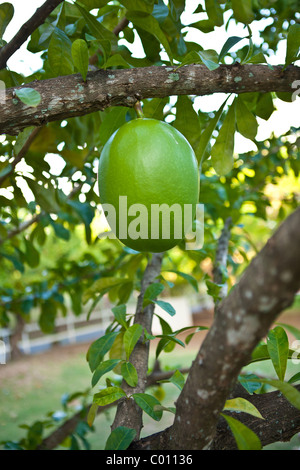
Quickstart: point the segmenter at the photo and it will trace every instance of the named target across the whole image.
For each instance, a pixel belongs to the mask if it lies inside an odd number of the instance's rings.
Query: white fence
[[[18,344],[18,348],[25,354],[30,354],[48,349],[55,344],[65,345],[68,344],[74,344],[78,342],[89,341],[102,335],[113,319],[113,315],[110,309],[103,309],[93,313],[91,319],[87,320],[85,313],[77,317],[71,313],[67,314],[66,317],[58,318],[55,324],[55,331],[50,334],[43,334],[38,323],[30,323],[25,325],[23,330],[21,339]],[[10,342],[11,330],[3,327],[0,331],[0,363],[4,364],[11,358],[11,347]]]
[[[101,336],[112,321],[114,317],[112,311],[106,304],[94,310],[88,321],[86,312],[79,316],[69,313],[65,317],[57,318],[55,324],[55,331],[50,334],[45,334],[41,332],[38,323],[30,323],[25,325],[18,347],[24,354],[31,354],[43,351],[50,348],[55,344],[63,345],[81,342],[89,342]],[[164,300],[172,304],[177,314],[172,317],[158,306],[155,309],[155,313],[166,320],[174,331],[186,326],[193,326],[193,321],[192,310],[189,300],[185,297],[164,298]],[[10,337],[12,332],[8,329],[0,329],[0,364],[6,363],[11,357],[11,352]],[[154,335],[161,334],[161,327],[156,314],[153,320],[152,332]],[[135,304],[128,307],[128,311],[135,311]]]

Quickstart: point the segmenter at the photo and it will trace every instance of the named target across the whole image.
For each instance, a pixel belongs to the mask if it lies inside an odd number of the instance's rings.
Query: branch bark
[[[15,135],[21,130],[28,126],[41,126],[51,121],[60,120],[83,115],[104,109],[111,106],[124,106],[133,107],[138,100],[155,97],[163,97],[175,95],[206,95],[216,93],[233,93],[258,92],[263,93],[272,91],[283,92],[293,92],[292,83],[296,80],[300,80],[300,67],[291,65],[285,69],[279,65],[271,69],[265,65],[248,64],[244,65],[222,65],[212,72],[204,65],[187,65],[179,68],[160,66],[113,70],[99,70],[88,73],[85,83],[80,74],[68,75],[45,80],[35,81],[19,87],[6,89],[6,99],[1,108],[0,123],[0,133]],[[24,87],[34,88],[42,95],[41,103],[36,107],[31,107],[24,104],[15,97],[15,90]]]
[[[216,301],[215,304],[216,308],[222,298],[226,298],[228,286],[226,280],[224,283],[224,272],[227,268],[228,245],[229,243],[232,221],[231,217],[228,217],[225,222],[220,238],[219,237],[216,253],[216,257],[213,270],[213,279],[216,284],[222,285],[219,296],[220,300]]]
[[[242,367],[248,363],[252,352],[261,338],[265,336],[276,318],[291,303],[300,287],[300,245],[299,241],[300,207],[288,217],[246,269],[239,282],[220,304],[212,325],[192,365],[184,387],[176,404],[176,413],[173,425],[164,431],[148,438],[146,444],[148,449],[180,449],[193,450],[210,449],[215,437],[219,416]],[[141,448],[145,448],[145,442],[140,443]],[[294,414],[298,415],[300,411],[294,410]]]
[[[260,412],[264,419],[255,418],[247,413],[239,413],[238,420],[248,427],[259,436],[263,447],[278,441],[289,441],[296,433],[300,431],[300,412],[295,409],[285,398],[279,391],[264,393],[266,394],[252,395],[248,394],[245,396]],[[216,435],[209,450],[237,450],[236,442],[226,423],[224,418],[221,417],[217,426]],[[231,413],[225,412],[236,418],[236,413]],[[300,384],[295,387],[300,392]]]
[[[0,70],[6,67],[6,64],[8,60],[22,45],[35,30],[42,24],[50,14],[63,0],[47,0],[41,7],[37,9],[33,16],[25,23],[23,25],[14,37],[4,46],[0,50]]]

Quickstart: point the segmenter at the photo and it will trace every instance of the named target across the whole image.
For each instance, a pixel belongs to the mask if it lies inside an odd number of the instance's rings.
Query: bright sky
[[[299,97],[292,103],[287,103],[280,100],[276,100],[275,105],[277,109],[267,122],[258,118],[259,125],[257,139],[262,140],[270,135],[273,130],[278,136],[287,131],[291,126],[300,127],[300,99]],[[224,26],[216,28],[217,29],[207,35],[192,27],[186,38],[188,40],[200,43],[204,49],[215,49],[218,53],[229,36],[247,36],[247,31],[241,24],[237,25],[233,22],[231,22],[226,32]],[[4,35],[4,39],[8,41],[14,36],[24,22],[28,20],[39,6],[43,4],[45,0],[32,0],[28,1],[20,0],[10,0],[15,9],[15,14]],[[26,50],[26,44],[8,60],[8,65],[12,70],[26,74],[30,74],[36,70],[41,66],[41,61],[37,54],[33,54]],[[197,98],[196,104],[204,111],[212,111],[218,108],[224,99],[224,94],[214,94],[214,95]],[[255,150],[256,146],[249,140],[236,133],[236,137],[235,150],[237,153],[249,150]],[[186,10],[182,16],[182,24],[188,24],[191,22],[191,14],[197,6],[199,2],[195,0],[188,0]],[[273,65],[284,63],[286,43],[281,41],[278,53],[269,59],[269,63]],[[271,20],[265,19],[259,22],[255,22],[251,24],[251,28],[254,35],[253,39],[255,43],[260,43],[258,31],[266,26]],[[135,56],[140,57],[144,55],[142,47],[139,41],[135,42],[133,51]],[[193,16],[193,22],[206,17],[204,13]],[[246,40],[237,44],[236,49],[246,44]]]

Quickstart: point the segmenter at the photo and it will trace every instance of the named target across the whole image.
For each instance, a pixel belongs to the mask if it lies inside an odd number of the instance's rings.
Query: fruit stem
[[[142,105],[140,101],[137,101],[134,106],[134,108],[136,112],[138,118],[144,118],[143,110],[142,109]]]

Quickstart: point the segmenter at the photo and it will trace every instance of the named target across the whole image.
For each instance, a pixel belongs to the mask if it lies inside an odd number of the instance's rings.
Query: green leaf
[[[18,134],[14,147],[14,154],[17,155],[23,147],[31,134],[35,128],[35,126],[31,126],[26,128]]]
[[[107,59],[108,60],[104,63],[103,68],[106,69],[110,67],[120,67],[128,69],[131,68],[131,65],[125,60],[121,54],[115,54],[113,55]]]
[[[267,338],[267,345],[268,351],[279,380],[283,381],[284,380],[287,364],[289,353],[289,344],[287,335],[285,331],[282,327],[278,326],[273,329],[269,331]]]
[[[89,409],[87,417],[87,422],[90,427],[92,427],[93,424],[97,414],[98,409],[98,405],[96,403],[92,403],[92,404]]]
[[[2,178],[11,173],[13,169],[12,165],[10,163],[4,167],[0,172],[0,178]]]
[[[300,410],[300,392],[294,387],[287,382],[283,382],[279,380],[273,379],[268,379],[264,378],[254,379],[249,378],[246,380],[254,382],[255,381],[259,380],[262,384],[267,384],[279,390],[292,405],[299,410]]]
[[[72,44],[71,51],[74,65],[78,70],[82,76],[84,81],[86,81],[87,71],[88,73],[89,59],[89,53],[87,44],[85,40],[81,39],[76,39]]]
[[[170,315],[173,316],[176,314],[176,310],[174,308],[170,303],[160,300],[155,300],[154,303],[156,304]]]
[[[91,371],[94,372],[94,371],[102,360],[104,356],[110,349],[114,342],[118,332],[111,332],[104,335],[92,343],[89,348],[87,354],[87,359]]]
[[[17,257],[10,255],[9,255],[5,253],[0,253],[1,256],[11,261],[14,266],[14,268],[22,273],[24,273],[25,269],[24,266]]]
[[[159,354],[163,351],[168,352],[168,353],[172,351],[176,345],[177,344],[181,346],[181,347],[185,347],[184,343],[180,340],[174,336],[170,334],[171,335],[157,335],[157,338],[161,338],[157,346],[156,351],[156,359],[158,358]]]
[[[70,239],[70,231],[63,226],[62,224],[55,222],[52,220],[51,219],[50,223],[54,230],[55,234],[57,237],[67,241],[68,240]]]
[[[256,115],[265,120],[268,120],[271,115],[275,109],[273,103],[273,101],[271,93],[263,93],[258,99],[256,105],[255,111]]]
[[[299,372],[295,374],[288,380],[288,383],[293,384],[291,383],[295,383],[299,381],[300,381],[300,372]]]
[[[26,260],[28,264],[31,268],[34,268],[38,266],[40,261],[40,255],[38,250],[34,247],[33,243],[25,238],[24,237]]]
[[[192,50],[185,57],[179,66],[177,66],[175,70],[185,65],[202,63],[206,65],[209,70],[214,70],[219,67],[219,58],[217,52],[213,50],[198,51]]]
[[[54,302],[49,300],[41,304],[41,312],[38,323],[43,333],[48,334],[53,333],[54,330],[56,314],[57,310],[56,306]]]
[[[201,164],[204,158],[205,152],[208,146],[209,142],[222,114],[224,107],[228,99],[228,97],[227,97],[223,104],[220,107],[213,118],[210,121],[208,125],[205,129],[201,134],[199,144],[196,151],[197,161]]]
[[[121,125],[125,123],[126,119],[126,115],[128,108],[120,106],[116,107],[112,107],[108,113],[106,113],[104,118],[100,126],[99,134],[99,138],[102,145],[104,145],[107,141],[112,135]]]
[[[95,394],[93,398],[93,402],[100,406],[104,406],[108,404],[110,404],[118,400],[123,397],[126,397],[126,394],[122,388],[115,386],[111,386],[113,387],[108,387],[104,389],[100,392]]]
[[[202,59],[200,57],[198,52],[194,50],[193,50],[189,52],[188,52],[182,61],[181,64],[176,67],[175,71],[179,68],[185,65],[202,63]]]
[[[121,366],[121,375],[122,375],[124,379],[130,387],[136,387],[136,386],[138,382],[138,375],[136,369],[131,362],[123,362]]]
[[[60,207],[56,199],[55,189],[51,186],[47,188],[37,183],[38,182],[30,178],[26,178],[27,183],[34,195],[37,203],[42,209],[49,213],[56,213],[56,214],[60,211]]]
[[[187,96],[178,96],[176,104],[176,119],[172,122],[172,126],[176,128],[180,132],[183,134],[193,147],[199,138],[200,132],[201,130],[199,116],[195,110],[193,106],[193,102],[191,98]]]
[[[133,440],[136,435],[136,431],[133,429],[128,428],[123,426],[119,426],[113,430],[106,441],[105,450],[126,450],[129,446]]]
[[[155,300],[158,295],[164,290],[164,286],[160,283],[153,283],[149,285],[145,291],[143,301],[143,307],[147,306],[150,303]]]
[[[232,432],[237,444],[238,450],[261,450],[262,446],[260,440],[256,434],[250,429],[242,423],[234,418],[221,413],[221,415],[227,422]]]
[[[248,374],[246,375],[240,375],[238,378],[239,381],[242,386],[251,394],[253,393],[262,387],[262,385],[259,378],[254,374]],[[252,381],[252,379],[254,379],[257,381]]]
[[[119,2],[124,6],[125,6],[127,10],[138,11],[144,12],[150,14],[152,13],[154,4],[154,0],[123,0]]]
[[[54,75],[59,76],[71,74],[75,71],[74,70],[73,61],[71,52],[72,44],[65,32],[56,27],[52,34],[48,50],[48,58],[50,67]]]
[[[112,359],[120,359],[125,360],[126,358],[123,341],[124,335],[124,330],[120,330],[115,340],[109,351],[109,358]],[[121,364],[119,363],[114,370],[115,374],[121,375]]]
[[[135,346],[143,332],[143,327],[139,324],[135,324],[128,328],[124,334],[124,338],[123,339],[125,351],[127,359],[129,359],[132,352]]]
[[[40,104],[41,100],[41,96],[39,92],[36,90],[32,88],[27,87],[25,88],[21,88],[14,91],[16,95],[22,102],[28,106],[32,107],[36,107]]]
[[[285,67],[287,66],[296,60],[299,54],[300,42],[300,24],[294,24],[289,27],[289,29],[287,39],[286,57],[285,60]]]
[[[238,96],[236,100],[236,120],[238,131],[245,137],[251,140],[254,140],[257,133],[258,124],[255,117],[251,111],[249,110],[241,96]]]
[[[182,390],[185,383],[185,379],[182,373],[178,370],[176,370],[174,374],[173,374],[169,380],[170,380],[170,382],[174,384],[180,391]]]
[[[121,360],[122,359],[109,359],[105,361],[100,363],[96,368],[92,377],[92,381],[91,382],[93,387],[96,385],[102,376],[113,369]]]
[[[160,406],[161,405],[159,401],[154,397],[151,395],[144,393],[134,393],[132,396],[138,406],[144,411],[152,418],[157,421],[161,420],[162,415],[162,411],[160,409],[155,411],[154,407],[158,405]]]
[[[0,4],[0,37],[1,39],[3,35],[6,29],[6,28],[12,19],[14,14],[14,9],[13,5],[7,2]]]
[[[222,26],[223,22],[223,13],[221,8],[219,4],[216,0],[205,0],[205,8],[208,16],[211,21],[217,26]]]
[[[165,107],[169,100],[169,99],[170,98],[167,97],[163,98],[154,98],[147,100],[146,99],[143,103],[143,112],[145,116],[145,117],[159,120],[163,120],[164,115],[163,112]]]
[[[173,57],[171,49],[167,38],[164,33],[161,29],[158,22],[154,17],[150,15],[146,15],[142,13],[130,11],[126,15],[127,19],[132,22],[134,26],[142,29],[146,31],[152,35],[161,43],[165,50],[168,56],[171,63],[173,63]]]
[[[199,51],[198,53],[202,61],[206,66],[209,70],[213,70],[217,69],[220,65],[218,62],[218,54],[213,50],[207,50],[203,51]]]
[[[83,297],[83,302],[85,303],[89,300],[96,294],[102,293],[113,287],[128,281],[128,279],[123,279],[115,277],[104,277],[97,280],[93,283],[91,287],[86,290]]]
[[[258,418],[264,419],[258,410],[252,403],[245,399],[240,397],[238,397],[233,399],[229,399],[225,402],[224,409],[224,410],[231,411],[242,412],[250,414]]]
[[[246,38],[243,37],[232,36],[227,39],[222,48],[219,55],[218,60],[221,61],[226,55],[232,47],[242,40]]]
[[[266,360],[270,360],[271,358],[269,353],[267,344],[259,344],[254,350],[252,353],[250,362],[248,363],[252,363]],[[291,349],[289,349],[288,357],[290,360],[293,356],[295,352]]]
[[[105,6],[108,2],[110,0],[80,0],[80,1],[88,10],[92,10],[97,8],[101,8]]]
[[[196,279],[197,278],[195,278],[189,274],[180,271],[174,270],[169,270],[165,272],[172,272],[176,274],[184,279],[190,283],[190,284],[197,293],[198,291],[198,283]]]
[[[204,19],[191,24],[189,26],[196,28],[205,33],[208,33],[214,31],[215,26],[214,21],[213,21],[210,19]]]
[[[214,144],[211,150],[211,154],[212,164],[215,170],[218,175],[225,175],[230,172],[233,166],[234,137],[235,131],[235,124],[236,120],[235,115],[235,100],[231,105],[224,119],[224,121]]]
[[[254,19],[254,14],[252,8],[252,0],[242,0],[244,1],[236,0],[231,0],[231,3],[234,14],[234,18],[238,21],[247,24],[251,23]]]
[[[267,61],[265,55],[261,52],[259,52],[248,59],[242,62],[245,63],[251,63],[256,64],[263,63],[267,63]]]
[[[206,279],[205,281],[207,288],[207,294],[213,297],[214,301],[220,300],[220,295],[219,295],[222,288],[222,285],[214,283],[214,282],[209,279]]]
[[[292,325],[287,324],[279,322],[278,325],[279,326],[283,327],[285,329],[295,336],[296,339],[300,340],[300,329]]]
[[[126,320],[126,305],[122,304],[123,305],[119,305],[112,308],[112,311],[117,322],[121,325],[126,329],[128,328],[128,326]]]
[[[94,37],[97,39],[106,39],[113,43],[113,44],[116,43],[117,38],[116,37],[113,33],[106,28],[99,22],[95,16],[90,13],[83,7],[78,3],[76,2],[75,4],[85,21]]]

